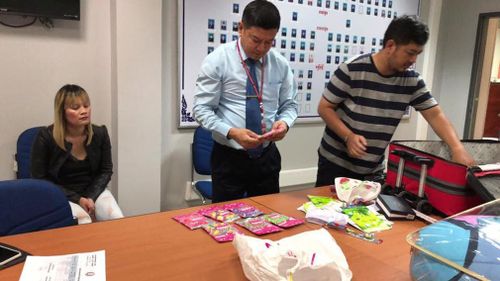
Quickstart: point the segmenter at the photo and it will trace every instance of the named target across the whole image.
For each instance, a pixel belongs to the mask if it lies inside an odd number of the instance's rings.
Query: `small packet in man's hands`
[[[270,131],[259,136],[259,139],[269,139],[273,137],[275,135],[283,132],[286,129],[283,127],[278,128],[280,129],[273,129]]]
[[[259,139],[267,139],[271,138],[274,134],[278,133],[278,131],[274,129],[270,131],[265,133],[265,134],[259,136]]]

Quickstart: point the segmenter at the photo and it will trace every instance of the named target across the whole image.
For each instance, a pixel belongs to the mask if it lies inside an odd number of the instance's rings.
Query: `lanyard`
[[[241,53],[239,44],[239,40],[236,42],[237,46],[237,50],[243,67],[248,77],[256,95],[261,106],[260,107],[261,113],[263,113],[262,98],[263,91],[264,77],[264,65],[265,67],[264,61],[264,57],[263,60],[261,74],[261,84],[260,91],[258,91],[257,87],[257,83],[253,80],[252,75],[251,75],[247,65],[244,61]]]

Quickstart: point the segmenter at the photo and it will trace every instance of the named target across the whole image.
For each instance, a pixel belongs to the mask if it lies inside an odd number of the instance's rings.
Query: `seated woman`
[[[76,85],[65,85],[56,94],[54,105],[54,124],[41,129],[33,145],[31,160],[31,173],[33,178],[49,180],[60,186],[70,202],[73,214],[78,220],[79,224],[92,222],[94,220],[104,220],[122,218],[123,214],[111,192],[105,188],[111,179],[113,165],[112,163],[110,139],[105,126],[99,126],[91,124],[91,109],[89,96],[84,89]]]

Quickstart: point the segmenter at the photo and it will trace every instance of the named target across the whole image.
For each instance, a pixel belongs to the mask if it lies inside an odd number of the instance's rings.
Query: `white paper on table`
[[[27,256],[20,279],[18,281],[43,281],[47,280],[56,281],[106,281],[105,262],[105,250],[99,251],[56,256]]]

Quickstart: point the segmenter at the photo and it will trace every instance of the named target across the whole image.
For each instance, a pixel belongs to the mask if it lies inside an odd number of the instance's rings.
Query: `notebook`
[[[406,200],[402,198],[397,196],[391,195],[380,194],[377,199],[377,204],[388,219],[400,219],[415,220],[415,213],[409,205]]]

